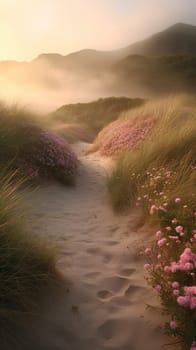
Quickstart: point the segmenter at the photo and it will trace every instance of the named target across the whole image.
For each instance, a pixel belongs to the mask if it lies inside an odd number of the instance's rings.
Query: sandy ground
[[[55,296],[49,295],[46,299],[39,317],[31,321],[31,332],[24,332],[31,338],[28,349],[51,350],[152,350],[168,349],[174,350],[174,346],[164,346],[173,340],[164,337],[160,326],[164,323],[158,307],[158,299],[152,290],[145,283],[142,258],[139,253],[147,235],[145,231],[137,228],[140,215],[134,211],[125,215],[118,215],[113,212],[108,202],[107,193],[105,182],[109,166],[108,162],[93,155],[85,156],[86,144],[80,144],[75,147],[81,162],[78,182],[75,188],[66,188],[58,184],[52,184],[41,187],[27,196],[31,213],[29,221],[35,233],[45,235],[54,241],[59,247],[59,254],[58,267],[68,280],[66,290]],[[147,309],[147,305],[153,306]]]

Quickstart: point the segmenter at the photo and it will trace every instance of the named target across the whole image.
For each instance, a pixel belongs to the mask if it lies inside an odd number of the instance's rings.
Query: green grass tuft
[[[57,282],[57,273],[55,267],[55,254],[54,249],[46,246],[46,242],[43,242],[39,239],[34,237],[27,229],[19,212],[18,207],[20,203],[17,192],[19,184],[15,185],[11,184],[13,178],[13,174],[8,176],[0,176],[0,317],[2,322],[4,318],[11,318],[13,313],[32,311],[35,307],[38,297],[37,293],[45,286],[49,285],[55,281]]]

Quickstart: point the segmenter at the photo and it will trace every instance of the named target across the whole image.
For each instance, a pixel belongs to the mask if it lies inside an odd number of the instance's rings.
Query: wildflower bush
[[[19,154],[18,165],[20,170],[24,175],[28,175],[29,179],[42,178],[53,178],[57,179],[66,184],[74,183],[77,171],[78,162],[76,157],[70,148],[69,144],[61,137],[55,134],[48,131],[41,131],[37,137],[37,141],[32,144],[29,149],[23,151]]]
[[[48,178],[55,178],[65,183],[73,183],[77,172],[77,167],[78,163],[75,155],[66,141],[61,137],[52,132],[46,130],[44,126],[38,120],[35,116],[27,112],[16,107],[10,108],[0,105],[0,161],[2,165],[10,166],[13,169],[19,169],[18,173],[28,177],[29,179]]]
[[[99,150],[100,154],[104,156],[115,156],[124,151],[130,150],[137,146],[141,142],[151,133],[154,128],[156,124],[156,120],[152,118],[149,118],[145,120],[139,120],[135,119],[134,124],[132,120],[118,122],[118,121],[111,124],[101,131],[96,140],[94,145],[92,149],[94,151]]]
[[[165,325],[165,330],[168,335],[176,336],[181,338],[187,349],[195,350],[196,334],[196,235],[196,197],[194,192],[192,192],[193,186],[196,181],[196,170],[191,168],[183,174],[179,175],[185,177],[189,174],[188,180],[183,189],[183,183],[181,190],[174,191],[174,186],[180,179],[177,173],[164,168],[158,169],[153,169],[146,173],[146,180],[137,199],[136,205],[142,206],[146,214],[150,216],[159,228],[155,235],[155,239],[150,247],[145,248],[147,261],[144,267],[149,273],[148,281],[159,295],[164,309],[171,317],[171,321]],[[186,186],[186,193],[184,191]]]
[[[164,311],[170,316],[170,320],[165,326],[166,333],[172,336],[180,337],[182,342],[182,349],[195,350],[196,346],[196,231],[195,223],[196,216],[196,195],[195,191],[196,177],[196,145],[195,141],[196,133],[196,125],[195,121],[196,111],[193,107],[187,108],[184,101],[169,99],[158,104],[147,106],[148,111],[156,112],[157,116],[161,118],[158,122],[157,127],[148,139],[144,139],[138,147],[121,154],[108,181],[108,187],[113,207],[121,210],[130,206],[136,206],[141,208],[146,222],[150,223],[156,232],[149,245],[145,250],[146,260],[145,268],[149,274],[147,278],[149,284],[153,287],[160,297]]]
[[[145,177],[146,172],[154,167],[158,169],[167,164],[169,170],[178,172],[183,168],[186,163],[186,157],[188,154],[191,160],[196,160],[196,144],[195,142],[196,128],[195,118],[196,114],[196,109],[187,110],[181,100],[169,98],[158,103],[152,103],[136,112],[141,114],[140,118],[144,118],[146,114],[157,115],[158,121],[155,128],[147,138],[140,142],[138,146],[126,152],[121,153],[117,159],[116,164],[108,180],[108,188],[113,207],[120,210],[135,204],[140,187],[144,185]],[[130,175],[135,173],[136,177]]]

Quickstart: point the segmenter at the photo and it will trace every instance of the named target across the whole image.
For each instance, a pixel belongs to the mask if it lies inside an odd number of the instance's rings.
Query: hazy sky
[[[181,22],[196,24],[196,0],[0,0],[0,60],[8,59],[29,60],[41,53],[46,52],[56,52],[65,54],[85,48],[91,48],[105,50],[115,49],[124,46],[141,39],[174,23]]]

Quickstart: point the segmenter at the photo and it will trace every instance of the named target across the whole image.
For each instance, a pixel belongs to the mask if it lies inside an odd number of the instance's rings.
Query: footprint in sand
[[[111,298],[113,294],[109,291],[107,290],[101,290],[103,291],[99,291],[97,294],[97,295],[99,298],[104,300],[107,299]]]
[[[117,319],[108,319],[110,320],[106,320],[98,329],[98,332],[100,336],[106,340],[116,339],[117,340],[119,336],[120,336],[124,333],[130,333],[130,325],[128,321],[129,320]]]
[[[137,270],[133,268],[124,268],[126,269],[122,269],[119,274],[123,276],[129,277],[131,275]]]
[[[107,289],[105,290],[109,290],[114,293],[118,293],[122,291],[122,290],[126,290],[126,289],[129,285],[130,284],[130,280],[124,277],[117,276],[113,276],[113,277],[106,278],[102,283],[102,285]]]

